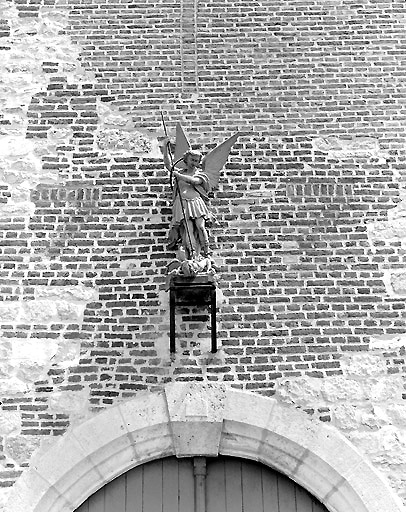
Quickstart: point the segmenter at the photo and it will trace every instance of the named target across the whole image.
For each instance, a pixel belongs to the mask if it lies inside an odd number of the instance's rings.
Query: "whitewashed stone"
[[[283,254],[282,253],[281,258],[283,264],[288,266],[290,265],[294,265],[299,264],[301,259],[300,255],[290,254]]]
[[[51,9],[45,6],[41,6],[38,15],[40,23],[39,32],[46,36],[57,36],[60,32],[68,23],[69,19],[67,15],[66,10],[61,8],[59,10],[56,6]]]
[[[385,335],[373,337],[371,338],[370,345],[371,350],[395,350],[406,346],[406,334],[404,335],[399,335],[395,336],[391,335]]]
[[[74,417],[85,415],[87,415],[89,403],[89,389],[87,388],[80,391],[58,391],[53,393],[48,399],[49,409],[52,413],[68,414]]]
[[[375,430],[387,424],[386,418],[381,415],[377,415],[373,407],[367,407],[367,409],[361,411],[360,418],[360,425],[369,429]]]
[[[387,221],[381,221],[367,224],[368,234],[369,239],[373,242],[375,240],[403,240],[406,236],[406,218],[399,218],[399,219]]]
[[[327,154],[329,158],[339,159],[358,158],[356,157],[366,158],[364,157],[370,158],[378,164],[384,164],[389,156],[389,154],[381,149],[378,140],[370,137],[358,136],[351,139],[346,139],[335,136],[329,136],[322,138],[315,138],[312,142],[313,146],[317,151],[321,151]]]
[[[0,157],[8,156],[17,157],[22,157],[34,152],[34,143],[28,140],[24,136],[18,137],[2,136],[4,137],[0,137]]]
[[[294,251],[300,248],[300,244],[296,241],[282,241],[281,244],[281,250],[284,251]]]
[[[18,436],[8,437],[5,442],[5,451],[6,455],[12,459],[16,463],[20,465],[29,461],[36,450],[40,447],[41,441],[41,436],[22,435]]]
[[[390,473],[386,468],[382,468],[382,472],[385,472],[389,482],[391,486],[398,494],[400,496],[405,500],[406,496],[406,464],[401,473]]]
[[[322,389],[322,394],[325,399],[330,402],[335,402],[339,400],[346,400],[357,401],[365,399],[365,392],[360,382],[356,380],[340,376],[334,376],[324,379],[321,385]]]
[[[370,386],[370,394],[369,398],[376,402],[391,401],[402,398],[403,388],[403,381],[401,376],[383,376],[378,379],[373,379],[368,383]]]
[[[98,292],[92,288],[82,286],[68,287],[45,287],[41,286],[35,288],[35,299],[23,303],[21,311],[21,320],[26,322],[39,323],[70,323],[81,322],[86,304],[98,299]],[[22,305],[14,306],[16,309]],[[11,312],[7,314],[11,317]]]
[[[332,407],[331,412],[332,412],[333,420],[335,426],[342,430],[354,430],[358,429],[361,423],[361,417],[362,411],[354,405],[345,403],[341,403]]]
[[[23,321],[29,322],[33,322],[39,324],[44,323],[48,323],[52,321],[57,319],[57,308],[55,302],[50,300],[31,300],[24,303],[23,312]]]
[[[385,467],[389,465],[393,466],[395,465],[400,466],[406,462],[406,432],[390,426],[385,426],[373,432],[359,431],[351,432],[348,436],[351,441],[366,454],[376,464]]]
[[[121,115],[118,113],[107,113],[107,114],[103,116],[103,123],[106,125],[110,125],[118,127],[123,127],[128,126],[129,122],[129,120],[127,116]]]
[[[98,296],[98,292],[93,288],[83,286],[79,285],[80,286],[37,286],[35,289],[35,297],[38,299],[58,299],[68,301],[88,302],[97,300]]]
[[[392,423],[392,421],[389,412],[386,407],[386,403],[381,405],[374,405],[372,406],[373,412],[374,415],[380,420],[382,425],[386,424],[388,425]]]
[[[58,349],[58,343],[54,340],[44,339],[26,339],[22,340],[16,340],[13,344],[10,362],[13,368],[13,373],[20,381],[30,384],[45,377],[52,363],[52,360],[56,354]]]
[[[386,408],[386,412],[392,424],[397,425],[403,429],[406,429],[406,404],[398,404],[388,403]]]
[[[406,297],[406,271],[395,271],[397,272],[389,271],[385,271],[385,281],[388,292],[390,295],[398,297]]]
[[[387,374],[386,362],[381,354],[363,353],[345,357],[341,359],[343,369],[345,375],[357,377],[363,377],[378,376]]]
[[[142,154],[151,152],[152,147],[150,141],[142,133],[135,131],[129,131],[122,129],[100,128],[96,134],[96,138],[99,149],[111,153],[120,153],[124,154],[133,153],[140,153]]]
[[[7,301],[0,303],[0,323],[18,322],[21,310],[21,302],[13,301]]]
[[[78,304],[65,301],[56,301],[55,304],[58,317],[62,322],[82,322],[83,316],[85,305]]]
[[[33,151],[27,155],[23,158],[21,158],[10,160],[9,169],[13,171],[21,173],[24,179],[27,179],[27,175],[31,176],[31,175],[41,173],[41,163],[39,159],[35,155]]]
[[[276,396],[283,402],[306,406],[316,404],[323,400],[321,390],[322,392],[322,380],[320,379],[305,377],[299,377],[297,378],[279,379],[277,383]]]
[[[53,364],[60,368],[68,368],[71,366],[76,366],[79,362],[80,357],[81,343],[80,339],[74,339],[72,340],[59,340],[57,352],[52,360]]]
[[[10,202],[1,205],[0,210],[0,218],[21,217],[30,218],[34,214],[36,206],[33,202],[23,202],[15,203]]]
[[[27,392],[31,389],[29,385],[16,377],[12,375],[8,376],[10,377],[4,378],[0,378],[0,394],[3,396],[10,396],[22,394]]]
[[[391,221],[402,219],[406,217],[406,201],[404,192],[403,187],[400,191],[400,196],[402,200],[393,208],[389,209],[387,213],[388,219]],[[396,177],[400,179],[400,176]]]
[[[31,389],[35,381],[45,379],[51,366],[65,368],[77,363],[80,356],[80,340],[68,340],[60,339],[56,340],[44,339],[14,339],[0,340],[0,394],[4,395],[11,394],[25,393]]]
[[[39,20],[32,18],[17,18],[12,25],[11,37],[18,38],[27,35],[31,36],[37,34],[39,31]]]
[[[388,426],[381,429],[379,433],[382,448],[381,453],[375,455],[374,460],[385,465],[389,463],[392,464],[404,464],[406,460],[406,431],[402,431],[392,426]]]
[[[0,411],[0,436],[7,436],[12,435],[14,436],[19,434],[21,430],[21,413],[14,411]]]
[[[8,512],[8,509],[7,502],[10,494],[11,488],[3,487],[1,487],[0,490],[0,512]]]
[[[73,131],[70,127],[60,126],[55,126],[51,128],[50,128],[47,133],[48,140],[49,140],[53,143],[61,143],[65,142],[65,143],[69,142],[73,135]]]
[[[31,191],[32,187],[26,182],[23,182],[20,186],[12,188],[11,189],[11,200],[16,203],[21,203],[28,202],[31,196]]]

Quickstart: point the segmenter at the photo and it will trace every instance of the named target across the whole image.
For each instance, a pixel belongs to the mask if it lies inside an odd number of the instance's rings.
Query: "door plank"
[[[126,512],[143,512],[143,468],[144,467],[140,466],[133,469],[127,473],[126,478],[126,491],[127,505]]]
[[[238,458],[234,460],[228,460],[225,465],[225,486],[226,508],[226,512],[242,512],[242,475],[241,462]]]
[[[278,490],[277,473],[265,466],[263,466],[262,470],[263,494],[264,512],[279,512],[278,494]]]
[[[297,512],[313,512],[313,501],[314,501],[307,491],[297,485],[295,489],[296,495]]]
[[[262,489],[262,479],[261,468],[259,465],[243,461],[242,464],[242,487],[243,509],[248,511],[263,512]]]
[[[126,492],[125,481],[125,475],[122,475],[109,483],[108,492],[105,493],[105,508],[107,512],[111,511],[118,512],[126,512],[125,507],[126,509],[125,496]]]
[[[144,465],[143,468],[143,511],[146,512],[152,511],[157,512],[162,512],[162,460],[157,460]],[[113,509],[111,512],[115,512]]]
[[[193,459],[178,459],[179,467],[179,508],[174,510],[176,512],[190,512],[194,511],[194,488],[193,465]],[[152,510],[148,511],[143,512],[155,512]]]
[[[320,502],[315,500],[313,503],[313,508],[312,512],[328,512],[325,506]]]
[[[222,459],[218,459],[214,461],[216,462],[210,461],[208,465],[206,481],[206,506],[207,512],[227,512],[226,503],[225,480],[225,461]]]
[[[75,511],[78,512],[88,512],[89,510],[89,500],[87,500]]]
[[[163,461],[163,512],[177,512],[179,507],[179,464],[177,459],[173,458],[168,458]]]
[[[89,507],[88,512],[105,512],[105,498],[106,488],[108,487],[103,487],[93,495],[89,498]]]
[[[280,512],[297,512],[296,504],[295,487],[294,482],[290,480],[286,477],[282,475],[278,475],[278,488],[279,508]]]

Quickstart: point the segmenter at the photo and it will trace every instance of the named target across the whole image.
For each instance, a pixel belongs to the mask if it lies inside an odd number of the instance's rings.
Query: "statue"
[[[161,145],[165,165],[170,173],[170,180],[173,193],[172,218],[168,240],[168,249],[177,251],[179,265],[170,264],[169,273],[175,272],[185,275],[195,275],[196,273],[213,272],[215,267],[210,257],[209,236],[208,229],[211,225],[214,217],[210,209],[209,200],[209,193],[218,186],[220,172],[226,162],[233,145],[242,132],[238,132],[203,157],[200,152],[192,150],[189,142],[179,122],[176,129],[176,142],[174,156],[172,157],[169,138],[165,137]]]

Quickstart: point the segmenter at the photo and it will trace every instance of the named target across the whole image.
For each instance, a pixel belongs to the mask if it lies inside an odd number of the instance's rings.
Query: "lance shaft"
[[[179,183],[177,177],[175,175],[175,188],[174,201],[177,193],[178,194],[184,221],[184,224],[188,239],[190,247],[190,252],[193,259],[194,253],[194,248],[192,243],[191,236],[189,229],[189,225],[187,221],[186,216],[183,200],[180,191]],[[171,165],[170,174],[170,182],[171,190],[173,190],[173,184],[172,186],[173,176],[173,172],[177,163],[183,159],[183,156],[174,163],[170,146],[170,142],[168,139],[167,145],[167,152],[168,150]],[[168,138],[168,134],[164,117],[161,110],[161,117],[165,135],[167,139]]]

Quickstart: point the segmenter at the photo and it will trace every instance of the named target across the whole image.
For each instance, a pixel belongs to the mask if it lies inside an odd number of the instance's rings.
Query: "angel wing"
[[[184,154],[186,152],[191,148],[191,146],[187,137],[179,121],[176,126],[176,142],[174,156],[174,162],[177,162]],[[177,164],[177,167],[181,168],[185,168],[185,164],[182,161]]]
[[[238,138],[240,136],[245,134],[245,132],[238,132],[206,154],[201,163],[204,172],[208,175],[210,182],[212,188],[217,188],[219,180],[220,172],[227,160],[230,153],[232,147]]]

